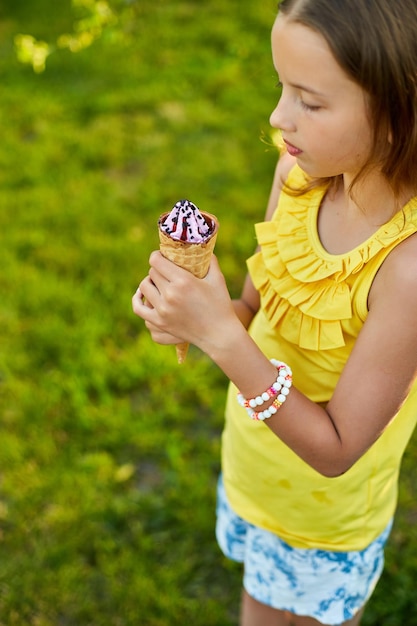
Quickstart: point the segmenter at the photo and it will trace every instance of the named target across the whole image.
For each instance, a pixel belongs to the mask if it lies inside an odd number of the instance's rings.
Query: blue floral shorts
[[[337,626],[350,619],[362,608],[372,593],[382,572],[384,563],[384,546],[388,538],[392,525],[392,520],[382,534],[365,549],[360,551],[336,552],[314,549],[299,549],[291,547],[274,534],[248,523],[234,513],[228,504],[223,484],[220,477],[218,488],[216,537],[222,552],[229,558],[244,564],[244,587],[250,596],[256,600],[277,609],[285,610],[294,614],[312,617],[326,625]]]

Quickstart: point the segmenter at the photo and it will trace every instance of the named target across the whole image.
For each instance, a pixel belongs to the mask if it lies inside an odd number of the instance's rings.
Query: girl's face
[[[355,176],[367,160],[372,147],[372,130],[368,115],[366,94],[359,85],[351,80],[338,64],[324,38],[317,32],[280,15],[275,22],[272,32],[272,50],[274,65],[282,85],[282,95],[277,106],[271,115],[270,122],[273,127],[280,129],[289,153],[295,156],[300,167],[310,176],[327,177],[343,174],[349,181]]]

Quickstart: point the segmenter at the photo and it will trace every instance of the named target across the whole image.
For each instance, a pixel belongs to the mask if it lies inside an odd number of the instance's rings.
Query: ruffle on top
[[[254,284],[260,294],[262,309],[273,327],[279,327],[280,334],[288,341],[304,349],[323,350],[343,347],[345,343],[341,321],[352,318],[351,292],[348,278],[359,272],[368,261],[384,249],[392,247],[417,230],[417,217],[414,210],[414,223],[409,219],[412,215],[411,202],[370,238],[352,251],[341,255],[332,255],[326,252],[320,243],[317,231],[317,219],[319,207],[325,190],[318,187],[297,198],[282,194],[279,208],[273,217],[273,221],[260,223],[255,226],[260,251],[248,260],[248,267]],[[304,182],[301,170],[296,166],[288,182],[293,186]]]

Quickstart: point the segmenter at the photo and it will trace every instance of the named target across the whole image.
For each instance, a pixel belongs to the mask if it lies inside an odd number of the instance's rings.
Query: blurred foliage
[[[124,3],[116,3],[119,13],[119,17],[106,0],[72,0],[72,7],[76,16],[73,23],[73,27],[71,32],[60,34],[54,43],[37,40],[33,35],[20,33],[14,36],[14,41],[18,58],[22,63],[31,64],[35,73],[44,72],[48,56],[59,49],[67,49],[73,52],[78,52],[92,45],[96,39],[102,36],[104,29],[116,26],[120,29],[119,24],[135,21],[130,7]]]
[[[149,253],[157,246],[156,220],[181,197],[189,197],[201,208],[219,215],[220,229],[216,251],[233,296],[238,294],[245,272],[245,260],[255,247],[253,223],[262,220],[277,155],[270,141],[268,117],[277,97],[268,41],[276,3],[205,0],[144,0],[108,5],[119,21],[105,26],[92,45],[72,55],[68,46],[48,56],[46,71],[37,73],[16,59],[15,36],[25,33],[51,47],[63,33],[77,33],[77,21],[89,16],[89,6],[46,0],[4,0],[0,7],[0,64],[4,86],[0,103],[2,138],[0,146],[0,284],[3,297],[0,308],[0,623],[9,626],[183,626],[226,626],[236,624],[242,572],[222,557],[214,539],[214,507],[225,385],[224,376],[200,353],[191,347],[186,363],[178,367],[174,349],[153,345],[142,324],[131,312],[131,295],[147,269]],[[364,626],[417,625],[415,581],[417,571],[416,492],[414,473],[416,446],[414,440],[405,457],[399,512],[387,552],[387,569],[364,618]]]

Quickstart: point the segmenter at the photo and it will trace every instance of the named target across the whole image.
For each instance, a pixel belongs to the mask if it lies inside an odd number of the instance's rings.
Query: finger
[[[149,262],[151,267],[150,274],[151,275],[155,274],[157,276],[167,281],[167,282],[171,282],[179,277],[181,277],[186,270],[177,265],[172,261],[163,256],[160,251],[154,251],[150,256]]]
[[[205,278],[208,280],[212,279],[216,276],[221,272],[220,266],[217,258],[215,254],[213,254],[210,260],[210,263],[209,268],[207,274]]]
[[[154,342],[164,345],[171,345],[181,343],[183,340],[180,338],[170,334],[170,333],[165,332],[151,322],[145,320],[145,325],[148,331],[149,331]]]
[[[150,267],[149,274],[149,278],[159,293],[163,293],[164,290],[171,282],[167,276],[154,267]]]
[[[155,307],[159,297],[160,297],[160,291],[158,287],[149,275],[143,279],[139,286],[139,291],[143,303],[145,302],[153,308]]]
[[[138,288],[132,297],[132,307],[135,314],[144,319],[146,317],[145,313],[149,311],[155,309],[151,303],[145,296],[140,286]]]
[[[132,298],[132,301],[135,305],[136,303],[140,306],[144,306],[150,309],[154,308],[152,305],[146,298],[142,292],[140,288],[138,288]]]

